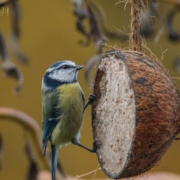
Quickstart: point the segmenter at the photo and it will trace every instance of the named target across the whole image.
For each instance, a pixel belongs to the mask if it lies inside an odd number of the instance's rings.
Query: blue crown
[[[65,60],[61,61],[59,61],[51,65],[49,68],[53,68],[57,67],[62,64],[68,62]]]

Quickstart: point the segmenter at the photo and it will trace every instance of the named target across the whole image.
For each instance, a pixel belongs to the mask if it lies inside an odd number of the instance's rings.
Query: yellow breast
[[[81,128],[83,117],[83,110],[84,106],[83,93],[81,88],[78,83],[74,83],[70,84],[66,84],[62,85],[58,88],[57,89],[59,96],[59,102],[57,107],[56,107],[61,113],[60,112],[61,115],[59,119],[59,122],[53,132],[51,136],[51,142],[59,146],[63,144],[69,143],[78,133]]]

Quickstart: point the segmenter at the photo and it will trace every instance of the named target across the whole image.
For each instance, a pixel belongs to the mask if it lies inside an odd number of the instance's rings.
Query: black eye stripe
[[[58,70],[62,69],[75,68],[75,66],[69,65],[64,65],[60,66],[58,69],[57,67]]]
[[[60,68],[65,69],[70,68],[66,65],[64,65]]]

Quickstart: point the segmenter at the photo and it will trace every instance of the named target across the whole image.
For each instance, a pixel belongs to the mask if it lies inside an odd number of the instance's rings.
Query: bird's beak
[[[81,65],[76,65],[76,71],[78,71],[84,67]]]

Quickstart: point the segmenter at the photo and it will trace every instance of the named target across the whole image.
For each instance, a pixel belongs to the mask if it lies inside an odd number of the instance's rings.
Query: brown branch
[[[39,158],[43,164],[43,166],[49,169],[50,169],[50,162],[49,158],[45,157],[43,157],[41,149],[42,145],[41,140],[41,129],[40,129],[38,124],[37,124],[36,120],[24,113],[18,110],[11,108],[5,107],[1,107],[0,110],[0,120],[2,120],[6,119],[11,120],[25,127],[26,128],[28,128],[31,135],[32,139],[34,143],[34,146],[38,154]],[[63,180],[65,178],[59,170],[57,173],[59,179]]]

